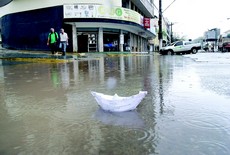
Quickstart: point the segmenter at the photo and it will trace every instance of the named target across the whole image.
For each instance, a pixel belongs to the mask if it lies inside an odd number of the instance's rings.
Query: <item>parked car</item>
[[[179,53],[186,54],[191,54],[189,53],[195,54],[197,53],[200,48],[201,50],[201,44],[199,43],[195,43],[191,41],[179,41],[172,43],[164,47],[160,50],[160,54],[164,55],[167,54],[173,54],[171,55]]]
[[[221,34],[218,40],[218,49],[222,52],[230,52],[230,32],[226,33],[222,35]]]

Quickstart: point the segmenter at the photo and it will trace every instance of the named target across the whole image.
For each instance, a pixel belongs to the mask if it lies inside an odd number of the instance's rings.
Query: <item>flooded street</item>
[[[210,61],[196,61],[190,58],[179,55],[170,56],[148,55],[99,55],[64,63],[25,63],[0,59],[0,155],[17,155],[31,154],[52,155],[63,154],[70,155],[74,154],[85,155],[156,155],[226,155],[230,154],[230,81],[230,62],[221,63]],[[94,91],[110,95],[129,96],[136,94],[142,90],[149,91],[135,111],[119,113],[111,113],[101,110],[90,92]]]

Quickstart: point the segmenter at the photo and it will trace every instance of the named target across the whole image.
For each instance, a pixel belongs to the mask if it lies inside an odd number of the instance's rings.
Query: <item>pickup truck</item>
[[[159,53],[163,55],[170,54],[172,55],[178,53],[187,54],[191,54],[189,53],[195,54],[197,53],[200,48],[201,50],[201,44],[199,43],[194,43],[191,41],[176,41],[178,42],[174,42],[164,47],[163,46]]]
[[[221,35],[220,36],[218,40],[218,49],[222,52],[230,52],[230,31],[227,31],[225,34]]]

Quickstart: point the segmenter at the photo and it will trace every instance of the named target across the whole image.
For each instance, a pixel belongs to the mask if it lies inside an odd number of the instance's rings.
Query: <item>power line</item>
[[[159,12],[159,10],[155,4],[153,3],[152,3],[156,10]]]
[[[162,28],[162,24],[163,12],[164,12],[177,0],[175,0],[171,3],[170,4],[162,13],[162,0],[159,0],[159,12],[158,10],[159,14],[159,18],[158,22],[159,28],[158,36],[159,42],[159,50],[163,49],[162,48],[162,41],[163,37]]]
[[[164,13],[173,3],[177,0],[174,0],[174,1],[170,3],[168,7],[162,12]]]

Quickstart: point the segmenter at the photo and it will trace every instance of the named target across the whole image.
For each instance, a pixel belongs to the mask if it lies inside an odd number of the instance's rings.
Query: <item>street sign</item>
[[[150,28],[150,18],[144,18],[144,28]]]

